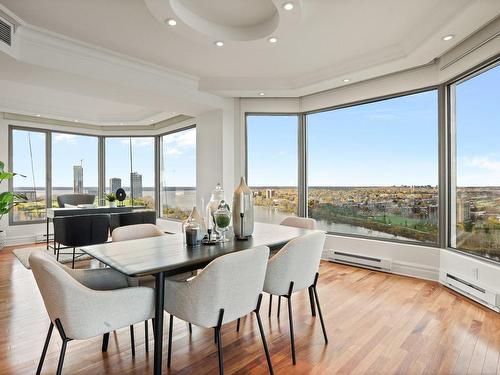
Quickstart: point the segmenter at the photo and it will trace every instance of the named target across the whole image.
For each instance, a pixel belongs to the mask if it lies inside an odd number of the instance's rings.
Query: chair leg
[[[192,334],[192,324],[190,323],[188,323],[188,329],[190,334]]]
[[[240,317],[239,319],[238,317],[237,322],[236,332],[239,332],[240,326]]]
[[[290,333],[291,344],[292,360],[293,365],[297,364],[296,363],[295,349],[294,338],[293,315],[292,317],[292,305],[291,303],[293,288],[294,283],[292,281],[290,284],[289,292],[287,297],[288,301],[288,313],[289,317]]]
[[[313,285],[313,290],[316,302],[321,324],[324,337],[325,341],[325,344],[328,344],[328,340],[325,326],[321,310],[317,291],[316,286],[317,280],[319,275],[317,272],[315,279],[315,281]]]
[[[58,243],[57,246],[57,251],[56,260],[59,261],[60,249],[60,243]],[[55,249],[54,251],[56,251]]]
[[[49,326],[48,332],[46,338],[42,352],[38,366],[37,370],[36,375],[40,375],[43,365],[47,350],[49,344],[53,329],[54,326],[52,322],[51,322]]]
[[[221,330],[224,312],[224,309],[220,309],[219,317],[218,322],[216,329],[217,340],[218,352],[219,374],[222,375],[224,374],[223,357],[223,351]]]
[[[147,320],[144,322],[145,326],[144,324],[145,332],[144,330],[145,338],[145,349],[146,353],[149,352],[149,341],[148,326],[148,322]]]
[[[217,331],[215,327],[214,328],[214,343],[217,344]]]
[[[272,300],[273,296],[274,295],[270,294],[269,303],[269,308],[268,317],[271,317],[272,309]]]
[[[75,248],[73,248],[72,259],[72,267],[74,270],[75,260]]]
[[[130,325],[130,331],[131,347],[131,351],[133,358],[135,355],[135,343],[134,326],[132,325]]]
[[[314,297],[313,292],[313,286],[311,286],[308,288],[311,311],[312,316],[316,316],[315,305]]]
[[[281,300],[281,296],[280,294],[278,301],[277,317],[278,319],[280,316],[280,312]]]
[[[173,327],[173,315],[170,315],[169,322],[169,327],[168,346],[168,352],[167,363],[167,367],[170,368],[171,364],[172,343]]]
[[[103,335],[102,348],[102,352],[107,352],[109,340],[109,332]]]
[[[255,311],[254,311],[256,315],[258,323],[260,333],[265,353],[267,362],[269,369],[269,374],[274,375],[272,364],[268,348],[262,323],[260,315],[260,307],[262,298],[262,294],[260,294],[259,297],[257,307]]]
[[[56,375],[61,375],[64,361],[67,343],[67,341],[65,340],[63,340],[61,348],[60,355],[57,368]]]
[[[61,375],[66,351],[67,344],[70,340],[71,339],[67,338],[61,323],[59,319],[55,319],[55,324],[58,330],[62,340],[62,344],[57,368],[56,375]]]

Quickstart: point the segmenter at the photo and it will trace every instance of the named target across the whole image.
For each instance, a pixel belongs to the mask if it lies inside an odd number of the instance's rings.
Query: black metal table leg
[[[164,286],[165,274],[161,272],[155,275],[155,313],[154,336],[154,375],[162,375],[162,355],[163,337],[164,293]]]
[[[49,250],[49,219],[47,216],[46,221],[46,250]]]

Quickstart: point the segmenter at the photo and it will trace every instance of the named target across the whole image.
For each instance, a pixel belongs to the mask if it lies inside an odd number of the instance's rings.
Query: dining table
[[[263,245],[268,246],[272,251],[276,251],[284,245],[295,238],[314,232],[314,230],[265,223],[255,222],[253,235],[245,240],[239,240],[229,233],[227,242],[208,245],[187,246],[182,233],[125,241],[108,243],[83,247],[81,250],[109,267],[130,277],[136,277],[150,275],[155,276],[155,314],[154,337],[154,363],[153,374],[158,375],[162,373],[163,328],[164,298],[168,298],[164,293],[164,286],[165,278],[186,272],[201,269],[215,259],[223,255],[240,251]]]

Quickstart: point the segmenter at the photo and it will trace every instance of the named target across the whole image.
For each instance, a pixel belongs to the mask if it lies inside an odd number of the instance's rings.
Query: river
[[[329,223],[324,220],[317,220],[317,228],[330,232],[344,233],[349,234],[382,238],[411,241],[415,241],[415,240],[399,236],[362,227],[339,223]],[[254,217],[255,221],[279,224],[283,219],[289,215],[272,208],[260,206],[254,206]]]

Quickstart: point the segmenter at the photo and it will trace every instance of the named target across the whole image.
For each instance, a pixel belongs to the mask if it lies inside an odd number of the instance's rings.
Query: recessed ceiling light
[[[264,92],[260,92],[259,95],[259,96],[263,96],[266,94]]]
[[[79,122],[79,120],[74,120],[74,122]]]
[[[269,43],[272,43],[273,44],[277,42],[279,40],[275,37],[271,37],[268,39]]]
[[[150,122],[153,122],[155,120],[151,119]]]
[[[175,19],[167,19],[165,22],[170,26],[175,26],[177,23]]]
[[[283,4],[283,9],[287,10],[288,11],[293,9],[294,8],[294,4],[291,2],[287,2]]]
[[[36,114],[36,117],[40,117],[41,115],[40,114]]]
[[[450,34],[445,36],[441,39],[443,40],[446,41],[448,41],[454,38],[454,35],[452,34]]]
[[[214,44],[218,47],[220,47],[224,46],[224,42],[220,41],[216,41]]]
[[[347,78],[342,80],[344,81],[342,82],[346,83],[350,82],[350,79]]]

